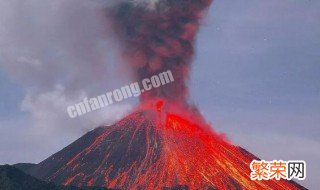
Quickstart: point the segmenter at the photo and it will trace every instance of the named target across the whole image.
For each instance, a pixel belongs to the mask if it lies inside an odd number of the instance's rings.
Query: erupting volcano
[[[45,180],[67,185],[86,186],[98,186],[116,189],[145,189],[149,190],[156,189],[187,189],[196,190],[200,189],[209,190],[217,189],[221,190],[246,189],[271,189],[275,190],[304,189],[297,184],[286,180],[250,181],[250,162],[257,158],[243,149],[231,144],[212,130],[197,113],[190,110],[179,110],[178,108],[170,107],[173,112],[166,111],[166,103],[159,101],[154,105],[148,105],[139,109],[114,125],[95,129],[64,149],[36,166],[30,174]]]
[[[283,190],[304,188],[293,182],[284,180],[254,181],[250,180],[250,162],[257,158],[243,149],[230,143],[222,136],[215,133],[195,107],[187,103],[187,89],[186,84],[194,49],[195,36],[200,24],[199,23],[212,0],[159,0],[157,1],[127,1],[119,3],[110,10],[108,15],[115,30],[116,35],[123,48],[123,54],[130,66],[135,72],[138,79],[149,77],[158,72],[171,70],[175,79],[174,83],[144,93],[141,99],[141,103],[134,112],[112,126],[100,127],[90,132],[69,146],[37,165],[30,173],[39,178],[60,184],[80,186],[84,185],[105,187],[115,189],[181,189],[202,190],[265,189]]]

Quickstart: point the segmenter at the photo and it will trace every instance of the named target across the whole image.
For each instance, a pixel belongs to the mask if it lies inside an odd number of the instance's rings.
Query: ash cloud
[[[80,134],[99,125],[113,122],[127,112],[131,106],[127,104],[121,104],[104,109],[99,112],[85,116],[77,120],[70,120],[66,111],[67,106],[81,101],[84,97],[97,95],[129,81],[131,77],[129,71],[123,71],[123,67],[117,65],[120,60],[116,58],[117,46],[108,36],[109,26],[104,12],[106,7],[114,5],[115,1],[84,1],[75,0],[61,1],[39,0],[0,0],[0,67],[9,72],[12,79],[21,84],[27,93],[21,104],[21,110],[27,112],[31,119],[33,128],[31,132],[46,136],[58,136],[62,133],[76,133]],[[116,70],[120,70],[129,76],[121,79],[114,74]]]
[[[176,81],[174,85],[148,93],[145,97],[162,97],[170,99],[186,101],[187,92],[186,82],[193,54],[193,44],[202,14],[212,0],[188,1],[173,1],[161,0],[109,1],[101,0],[83,1],[75,0],[61,1],[39,0],[10,0],[0,0],[0,67],[8,72],[12,79],[22,85],[26,93],[21,105],[21,110],[27,113],[28,118],[16,123],[12,121],[9,125],[15,125],[10,132],[24,128],[23,139],[33,139],[28,148],[45,150],[59,139],[68,143],[85,132],[99,125],[113,123],[131,110],[131,104],[120,104],[86,115],[75,120],[70,119],[66,111],[67,106],[80,102],[85,97],[91,97],[113,89],[154,74],[162,70],[172,70]],[[138,24],[132,28],[137,31],[133,39],[128,39],[125,32],[128,25]],[[130,9],[122,18],[119,14],[124,7],[130,5]],[[149,30],[144,37],[139,27]],[[142,36],[147,42],[139,45]],[[132,15],[137,16],[135,20],[129,20]],[[31,129],[26,130],[26,125],[31,125]],[[150,47],[151,54],[145,50]],[[172,18],[179,19],[168,22]],[[40,155],[43,159],[47,156]],[[126,66],[121,62],[127,62]],[[163,32],[168,29],[169,33]],[[70,140],[70,133],[73,139]],[[22,127],[21,123],[26,123]],[[56,150],[61,148],[56,146]]]
[[[137,78],[141,80],[162,71],[171,70],[175,78],[175,82],[171,84],[143,94],[142,100],[153,98],[163,98],[177,102],[186,103],[188,92],[186,83],[189,75],[190,67],[194,52],[194,44],[197,32],[200,26],[200,22],[206,9],[210,6],[213,0],[172,0],[146,1],[141,0],[139,1],[124,1],[114,6],[110,12],[109,17],[113,24],[117,38],[122,44],[123,55],[126,59],[130,68],[134,70]]]

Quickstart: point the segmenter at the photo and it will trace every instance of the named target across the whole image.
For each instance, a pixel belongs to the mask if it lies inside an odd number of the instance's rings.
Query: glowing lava
[[[213,0],[160,0],[153,4],[151,9],[147,9],[143,6],[138,6],[132,1],[121,1],[111,9],[110,20],[115,30],[116,38],[122,46],[124,57],[128,64],[135,72],[136,78],[140,81],[162,71],[171,70],[175,79],[173,83],[145,92],[141,99],[142,105],[133,113],[112,126],[98,128],[87,134],[64,149],[37,165],[30,174],[42,179],[60,184],[81,186],[85,185],[104,187],[123,190],[183,189],[198,190],[234,190],[245,189],[249,190],[266,189],[282,190],[295,189],[304,189],[295,183],[287,181],[250,181],[250,163],[255,157],[243,149],[229,143],[221,136],[215,133],[193,106],[187,105],[188,99],[187,81],[194,52],[194,44],[201,21]],[[154,100],[160,98],[165,100]]]
[[[38,165],[34,172],[36,176],[46,180],[67,185],[84,186],[82,185],[99,186],[120,190],[133,189],[189,189],[193,190],[204,189],[220,189],[224,190],[241,189],[255,190],[260,189],[303,189],[293,182],[272,180],[268,181],[251,181],[249,164],[255,157],[241,148],[230,144],[221,136],[215,133],[196,112],[192,113],[188,110],[182,109],[186,114],[179,112],[177,108],[175,113],[162,110],[167,106],[162,102],[157,102],[153,108],[144,107],[112,126],[96,129],[69,146]],[[165,120],[159,117],[165,115]]]

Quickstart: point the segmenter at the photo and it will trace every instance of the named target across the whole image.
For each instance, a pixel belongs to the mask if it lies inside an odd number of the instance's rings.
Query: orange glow
[[[242,149],[229,143],[221,136],[216,133],[205,123],[198,119],[191,119],[181,114],[166,112],[164,122],[157,122],[159,115],[157,112],[163,108],[164,102],[160,101],[151,109],[137,111],[113,126],[106,128],[102,135],[97,138],[93,143],[69,162],[62,170],[57,172],[57,174],[72,170],[72,174],[64,182],[64,184],[71,184],[79,186],[85,184],[91,186],[97,185],[102,175],[104,180],[105,187],[117,189],[145,189],[149,190],[158,189],[162,189],[165,187],[174,187],[180,185],[187,186],[189,190],[208,189],[213,188],[221,190],[244,189],[252,190],[267,189],[287,190],[290,189],[300,189],[296,184],[283,180],[255,181],[250,181],[250,163],[255,157]],[[83,168],[85,157],[98,150],[104,148],[108,150],[105,154],[101,164],[94,168],[93,173],[83,174]],[[127,140],[125,155],[115,155],[114,151],[114,147],[120,144],[106,144],[107,147],[100,147],[116,131],[121,131],[123,135],[114,143],[122,143]],[[143,144],[138,144],[134,141],[138,138],[144,139]],[[114,156],[119,156],[118,160],[112,164],[111,161]],[[122,159],[126,160],[124,165],[119,165]],[[132,154],[137,152],[138,156],[133,159]]]

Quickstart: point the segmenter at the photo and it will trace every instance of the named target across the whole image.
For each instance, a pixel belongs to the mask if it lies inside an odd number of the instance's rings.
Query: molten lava
[[[85,185],[94,186],[100,186],[115,189],[127,190],[144,189],[148,190],[159,189],[188,189],[192,190],[205,189],[217,189],[221,190],[244,189],[252,190],[261,189],[303,189],[299,185],[285,180],[255,181],[250,181],[250,163],[255,157],[241,148],[231,144],[211,129],[196,112],[189,112],[191,110],[181,109],[187,113],[178,112],[178,108],[170,107],[168,110],[177,110],[174,112],[163,110],[169,107],[161,101],[156,103],[154,107],[143,107],[111,127],[98,128],[38,165],[33,174],[45,180],[63,184],[81,186]]]
[[[124,56],[130,66],[135,72],[137,79],[142,80],[162,71],[171,70],[175,79],[174,83],[142,93],[141,104],[137,110],[114,125],[95,129],[64,149],[39,164],[31,171],[32,175],[42,179],[60,184],[82,186],[98,186],[123,190],[183,189],[198,190],[235,190],[244,189],[251,190],[264,189],[283,190],[304,188],[293,182],[283,180],[255,181],[250,181],[250,162],[257,158],[243,149],[227,142],[222,136],[215,133],[193,106],[188,105],[188,99],[187,80],[193,56],[196,34],[200,26],[200,22],[213,0],[158,0],[153,2],[153,10],[131,3],[140,1],[119,1],[119,4],[113,7],[109,16],[113,24],[117,39],[122,46]]]

